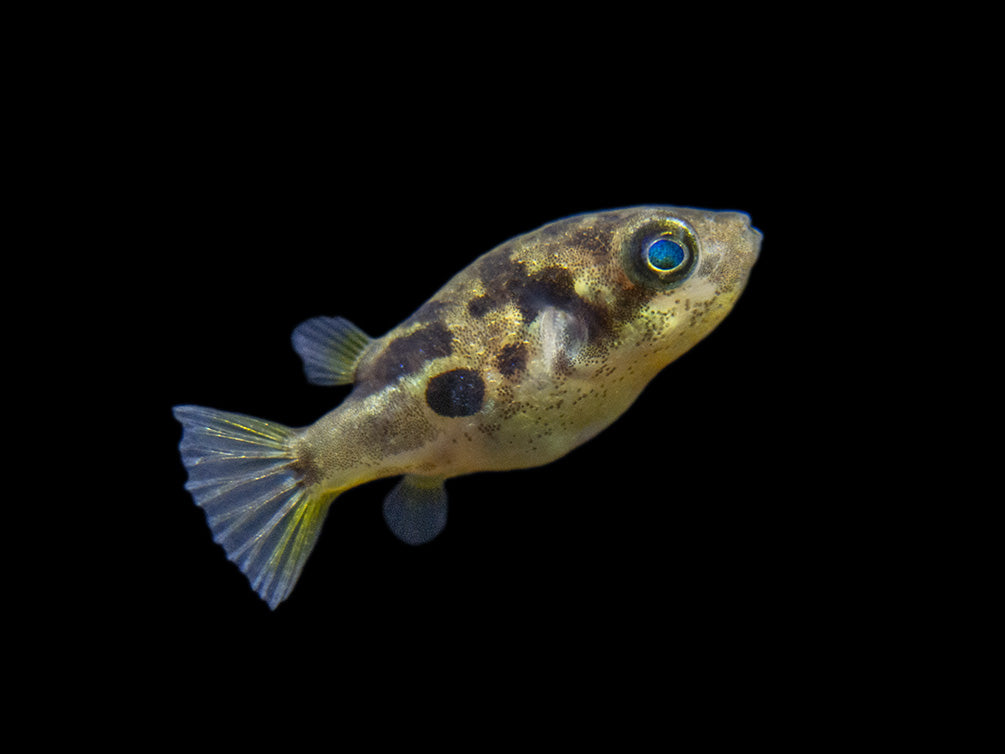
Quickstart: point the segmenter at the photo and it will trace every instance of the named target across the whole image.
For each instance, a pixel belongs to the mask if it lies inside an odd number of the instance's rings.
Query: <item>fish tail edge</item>
[[[229,559],[240,568],[257,594],[274,610],[291,593],[316,542],[329,507],[336,495],[304,480],[296,449],[297,431],[284,425],[251,417],[198,406],[174,406],[173,415],[184,427],[179,449],[188,474],[186,485],[196,504],[204,510],[215,542],[223,547]]]

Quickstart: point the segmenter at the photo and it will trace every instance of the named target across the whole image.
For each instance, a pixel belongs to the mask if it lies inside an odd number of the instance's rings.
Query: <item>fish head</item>
[[[550,344],[564,344],[564,353],[544,362],[570,363],[585,375],[604,367],[632,368],[633,390],[697,343],[725,318],[742,292],[759,253],[762,236],[746,214],[666,206],[644,206],[576,216],[552,223],[505,246],[501,257],[489,257],[495,265],[500,258],[509,278],[491,281],[488,290],[516,292],[530,343],[540,342],[542,354],[557,351]]]
[[[657,370],[674,360],[714,329],[732,309],[744,289],[760,251],[762,234],[752,226],[748,214],[673,207],[645,207],[626,211],[619,228],[611,234],[607,297],[612,301],[625,300],[626,323],[618,338],[625,347],[640,346],[640,357],[649,360]]]

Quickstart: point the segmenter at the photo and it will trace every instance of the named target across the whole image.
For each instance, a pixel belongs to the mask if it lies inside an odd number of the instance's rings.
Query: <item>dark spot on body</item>
[[[483,295],[470,300],[467,305],[468,312],[472,316],[480,319],[493,308],[490,297]]]
[[[397,380],[420,371],[426,363],[437,358],[448,356],[453,354],[452,335],[447,327],[442,322],[436,321],[392,341],[369,363],[363,366],[357,373],[357,386],[356,397],[361,398],[378,391]]]
[[[612,316],[616,321],[623,322],[631,320],[637,317],[642,309],[646,307],[654,297],[653,292],[640,286],[632,286],[618,291],[612,305]]]
[[[495,309],[501,308],[512,302],[517,307],[525,324],[533,322],[543,309],[552,307],[564,310],[586,326],[589,339],[596,341],[608,335],[612,328],[612,314],[606,305],[586,301],[575,291],[575,281],[571,271],[563,267],[547,267],[530,276],[524,274],[522,263],[496,260],[489,265],[486,260],[481,271],[487,293],[468,302],[468,312],[478,318]]]
[[[496,290],[503,280],[524,276],[523,261],[514,261],[509,258],[511,250],[509,243],[504,245],[486,255],[476,262],[477,266],[476,271],[486,290]]]
[[[409,334],[396,339],[389,344],[374,365],[374,372],[386,382],[419,371],[425,363],[433,359],[450,355],[452,351],[452,335],[442,322],[436,322]]]
[[[519,372],[525,369],[527,358],[527,346],[523,343],[512,343],[503,347],[498,354],[496,360],[496,367],[503,376],[508,377],[512,377]]]
[[[655,294],[650,290],[634,285],[614,284],[612,297],[600,295],[584,298],[576,292],[574,272],[562,266],[543,268],[530,276],[523,260],[510,258],[517,246],[508,242],[480,259],[476,271],[485,292],[467,303],[467,311],[472,317],[480,319],[490,312],[512,304],[517,307],[526,326],[534,321],[544,308],[553,307],[561,309],[585,324],[588,332],[586,345],[581,353],[584,357],[601,352],[622,323],[635,319]],[[623,218],[620,212],[598,214],[591,218],[589,224],[562,221],[548,225],[538,231],[535,237],[523,237],[522,242],[531,245],[554,246],[556,256],[561,257],[567,249],[574,250],[578,256],[592,259],[597,268],[606,269],[611,263],[613,238]]]
[[[426,402],[436,414],[446,417],[460,417],[473,415],[481,409],[484,398],[484,384],[480,375],[474,370],[461,368],[442,373],[430,379],[426,391]]]
[[[582,339],[588,339],[595,342],[607,336],[612,330],[612,317],[608,308],[602,304],[589,302],[580,296],[575,289],[575,283],[572,273],[567,269],[559,267],[550,267],[542,270],[536,275],[525,279],[514,293],[518,307],[526,322],[532,322],[544,308],[553,307],[566,311],[577,321],[582,323],[586,329]]]

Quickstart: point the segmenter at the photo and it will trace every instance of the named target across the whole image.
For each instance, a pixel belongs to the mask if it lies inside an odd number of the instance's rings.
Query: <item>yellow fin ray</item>
[[[177,406],[173,412],[184,428],[180,449],[189,477],[186,487],[206,514],[215,541],[223,547],[229,559],[241,569],[259,596],[274,610],[291,592],[316,541],[334,494],[322,492],[318,487],[304,484],[297,467],[293,442],[295,431],[282,425],[250,417],[194,406]]]

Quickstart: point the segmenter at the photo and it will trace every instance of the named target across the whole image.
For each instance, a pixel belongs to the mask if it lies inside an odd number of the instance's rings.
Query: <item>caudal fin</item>
[[[172,411],[184,429],[179,449],[189,475],[186,486],[197,504],[205,510],[214,540],[224,548],[228,558],[240,567],[257,593],[272,609],[289,596],[317,539],[325,516],[334,496],[304,483],[295,463],[294,430],[277,423],[196,406],[178,406]]]

